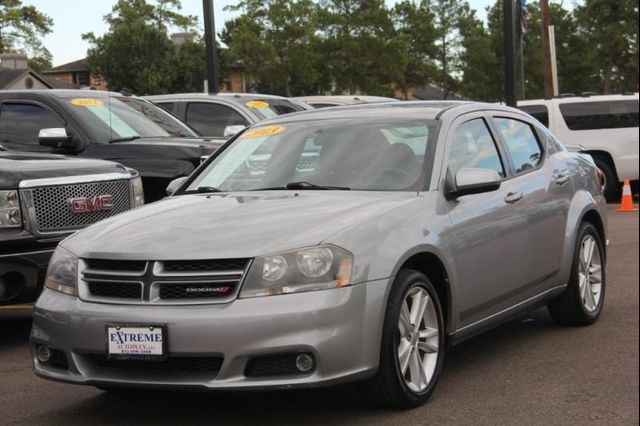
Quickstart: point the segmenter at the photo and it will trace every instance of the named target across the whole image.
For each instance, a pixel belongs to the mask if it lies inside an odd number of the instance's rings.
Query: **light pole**
[[[219,74],[219,67],[218,58],[215,40],[215,26],[214,15],[213,0],[203,0],[203,10],[204,30],[205,44],[207,63],[207,71],[208,93],[217,93],[219,90],[218,78]]]
[[[503,0],[504,26],[503,24],[504,38],[504,42],[505,90],[505,102],[508,106],[517,107],[516,90],[515,86],[514,49],[514,23],[513,0]]]

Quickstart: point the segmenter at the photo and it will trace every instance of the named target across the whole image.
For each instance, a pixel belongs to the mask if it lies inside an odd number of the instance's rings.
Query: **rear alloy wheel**
[[[580,228],[574,255],[571,278],[568,286],[564,293],[550,303],[548,307],[552,316],[559,324],[568,325],[589,325],[596,321],[602,309],[604,297],[606,278],[603,246],[599,235],[595,227],[589,223],[583,223]]]
[[[433,391],[442,367],[444,348],[444,331],[442,311],[437,292],[426,276],[419,272],[410,270],[401,270],[397,277],[390,294],[384,322],[379,370],[368,386],[372,397],[379,404],[396,408],[411,408],[423,404]]]

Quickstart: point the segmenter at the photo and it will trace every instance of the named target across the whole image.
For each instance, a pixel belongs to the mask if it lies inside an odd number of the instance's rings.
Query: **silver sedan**
[[[536,307],[545,305],[560,325],[585,325],[595,322],[603,307],[605,288],[606,211],[596,167],[590,157],[566,151],[550,132],[527,114],[502,106],[462,102],[416,103],[407,102],[311,111],[262,122],[236,136],[187,178],[173,184],[171,197],[93,225],[61,242],[51,261],[44,291],[35,306],[31,341],[35,373],[43,378],[113,390],[130,387],[229,389],[294,388],[360,381],[376,402],[395,407],[414,407],[424,402],[433,391],[442,369],[445,345],[453,345]]]

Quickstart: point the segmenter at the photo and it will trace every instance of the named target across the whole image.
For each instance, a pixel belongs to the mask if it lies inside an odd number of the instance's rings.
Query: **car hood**
[[[340,230],[369,219],[416,197],[416,192],[312,191],[264,191],[227,194],[187,195],[172,197],[108,219],[76,233],[61,244],[82,258],[128,259],[133,260],[172,260],[255,257],[320,243]]]
[[[51,154],[8,152],[0,152],[0,189],[17,189],[21,181],[27,180],[59,177],[114,173],[126,175],[130,174],[124,166],[113,162],[100,160],[72,158]]]

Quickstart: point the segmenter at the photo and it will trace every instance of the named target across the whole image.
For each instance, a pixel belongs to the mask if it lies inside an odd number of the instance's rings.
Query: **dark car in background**
[[[71,158],[54,154],[9,152],[0,150],[0,305],[32,302],[41,291],[47,266],[52,253],[59,241],[79,229],[143,204],[144,198],[141,181],[136,171],[113,162],[89,159]]]
[[[280,115],[302,111],[309,109],[284,97],[270,95],[254,94],[221,93],[215,94],[193,93],[191,94],[179,94],[148,96],[144,98],[149,100],[175,115],[195,129],[202,135],[214,137],[230,137],[244,128],[262,120],[276,117]]]
[[[152,103],[139,98],[113,92],[66,90],[25,90],[21,91],[0,91],[0,146],[9,151],[44,152],[116,161],[139,172],[142,178],[147,202],[157,200],[165,196],[165,189],[168,183],[175,178],[188,175],[200,164],[201,158],[214,152],[225,140],[212,138],[204,139],[194,130]]]

